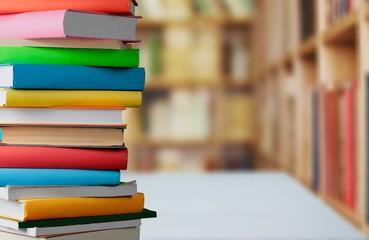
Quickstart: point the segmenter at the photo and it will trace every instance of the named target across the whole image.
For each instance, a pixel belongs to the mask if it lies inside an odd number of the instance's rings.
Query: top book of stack
[[[34,12],[21,13],[0,15],[0,38],[18,38],[31,39],[54,38],[82,38],[105,39],[115,39],[127,42],[137,42],[136,35],[136,26],[138,17],[132,16],[124,16],[98,13],[84,12],[73,10],[67,10],[54,10]]]
[[[135,15],[135,7],[139,4],[134,0],[87,0],[49,0],[10,0],[12,1],[4,0],[0,0],[0,14],[19,13],[27,12],[44,11],[66,9],[71,9],[81,11],[95,12],[108,13],[120,14],[125,15]]]

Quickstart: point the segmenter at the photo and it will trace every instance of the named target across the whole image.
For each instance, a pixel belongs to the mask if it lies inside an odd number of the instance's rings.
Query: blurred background
[[[369,88],[369,1],[365,0],[153,0],[141,0],[138,13],[145,17],[139,22],[138,35],[144,41],[140,43],[141,55],[141,65],[146,68],[147,80],[143,104],[140,109],[127,111],[127,122],[131,123],[125,137],[130,153],[130,170],[142,172],[198,172],[264,170],[282,170],[298,181],[354,224],[369,234],[369,151],[367,146],[369,102],[367,95]]]
[[[144,41],[139,46],[141,50],[141,66],[146,68],[147,78],[143,101],[143,105],[140,109],[127,111],[127,122],[131,123],[125,137],[126,144],[130,151],[130,169],[138,171],[201,171],[242,170],[254,168],[255,162],[255,122],[254,83],[251,78],[253,47],[253,22],[255,14],[255,8],[253,0],[141,0],[138,9],[138,15],[145,16],[138,24],[138,37]]]

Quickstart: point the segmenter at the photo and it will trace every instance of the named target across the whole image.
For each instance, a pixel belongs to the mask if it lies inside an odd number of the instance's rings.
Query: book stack
[[[55,0],[51,1],[35,0],[16,0],[0,5],[0,105],[0,156],[0,239],[52,239],[57,240],[104,239],[108,240],[123,239],[139,239],[141,219],[156,217],[156,212],[144,209],[144,194],[137,192],[137,182],[121,182],[121,170],[126,170],[128,153],[124,145],[124,133],[126,125],[123,120],[124,108],[140,106],[145,80],[145,70],[139,67],[139,50],[131,48],[130,43],[137,42],[135,31],[137,18],[133,15],[137,2],[129,0]]]

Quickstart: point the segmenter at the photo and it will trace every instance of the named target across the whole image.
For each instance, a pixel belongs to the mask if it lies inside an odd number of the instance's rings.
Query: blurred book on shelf
[[[208,140],[210,132],[210,127],[209,123],[211,122],[210,115],[210,95],[208,91],[203,89],[194,90],[194,91],[183,89],[174,89],[165,97],[160,94],[153,96],[148,96],[151,98],[146,102],[150,102],[145,110],[147,110],[147,116],[145,125],[147,129],[148,139],[155,141],[175,141],[179,142],[190,141],[195,141]]]
[[[188,20],[192,19],[198,15],[200,16],[213,17],[217,18],[227,16],[236,19],[248,19],[253,17],[255,13],[254,0],[175,0],[177,1],[169,0],[141,0],[136,14],[144,16],[151,20]]]
[[[129,131],[125,137],[130,143],[130,157],[135,159],[135,164],[129,168],[143,171],[194,171],[244,169],[252,164],[252,144],[254,140],[254,121],[253,114],[254,108],[252,78],[252,19],[254,15],[254,5],[252,0],[235,0],[231,1],[221,0],[142,0],[136,14],[145,16],[138,24],[137,36],[144,40],[141,48],[140,65],[146,67],[147,81],[143,98],[143,107],[139,111],[129,110],[127,114],[131,122],[137,122],[140,127]],[[240,149],[229,151],[233,147]]]
[[[335,23],[340,20],[352,11],[356,9],[358,5],[359,0],[326,0],[326,10],[327,8],[326,17],[327,25],[331,25]]]
[[[162,66],[161,59],[162,59],[161,54],[161,47],[162,49],[160,35],[157,31],[150,31],[148,32],[138,32],[140,39],[148,39],[140,44],[141,48],[140,55],[140,66],[144,66],[146,71],[146,78],[147,84],[151,82],[153,78],[160,76]]]
[[[255,127],[254,120],[254,115],[255,111],[254,104],[254,100],[252,96],[243,94],[242,92],[233,92],[226,94],[225,99],[227,106],[224,113],[225,123],[223,128],[225,140],[232,141],[230,142],[252,141],[253,139]]]
[[[315,15],[316,13],[315,9],[316,9],[315,5],[315,1],[307,0],[300,0],[300,20],[301,28],[300,37],[301,41],[307,40],[310,37],[316,32],[316,24],[315,19],[316,19]]]

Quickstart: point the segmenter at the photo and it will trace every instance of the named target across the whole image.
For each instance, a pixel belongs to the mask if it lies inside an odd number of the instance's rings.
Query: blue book
[[[120,171],[91,170],[62,169],[29,169],[7,168],[0,168],[0,187],[7,186],[44,186],[48,185],[61,186],[71,185],[78,186],[94,186],[99,185],[103,186],[108,185],[120,185]]]
[[[119,68],[97,67],[70,65],[55,65],[33,64],[7,64],[5,65],[0,65],[0,87],[6,88],[23,89],[41,89],[76,90],[109,90],[132,91],[141,91],[144,89],[145,79],[145,68]]]

